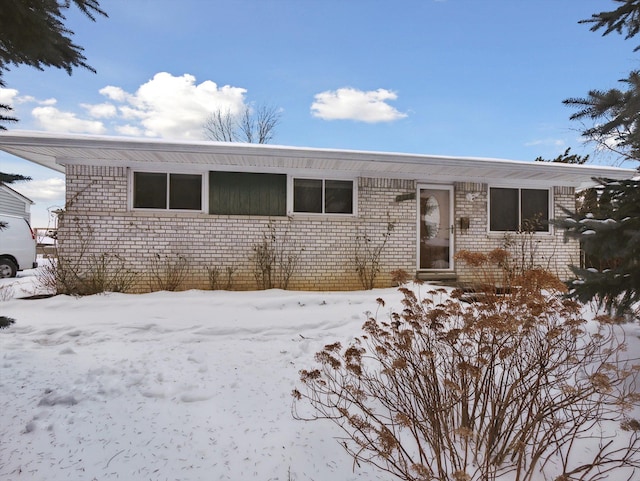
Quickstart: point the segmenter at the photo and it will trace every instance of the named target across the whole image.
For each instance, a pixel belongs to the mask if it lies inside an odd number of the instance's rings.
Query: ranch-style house
[[[199,141],[177,141],[11,131],[0,134],[0,150],[66,174],[66,206],[58,227],[59,254],[80,263],[104,254],[117,255],[138,275],[137,291],[148,289],[148,270],[153,259],[182,256],[190,267],[184,288],[207,288],[208,269],[232,269],[234,289],[256,289],[256,256],[259,244],[275,240],[285,253],[298,261],[288,284],[288,289],[340,290],[361,288],[355,257],[386,243],[381,252],[376,286],[391,286],[391,271],[402,269],[423,279],[454,279],[460,282],[472,281],[472,271],[453,257],[460,250],[487,252],[526,232],[538,263],[566,279],[569,264],[579,264],[579,242],[565,239],[561,230],[548,221],[564,216],[564,209],[575,210],[576,190],[594,185],[593,178],[631,178],[635,170],[601,166],[326,149]]]

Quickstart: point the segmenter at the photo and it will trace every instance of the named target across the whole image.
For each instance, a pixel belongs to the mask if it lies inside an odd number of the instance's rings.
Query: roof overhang
[[[397,153],[326,149],[203,141],[172,141],[168,140],[44,133],[40,132],[11,131],[0,134],[0,150],[60,172],[65,172],[65,166],[75,164],[121,166],[136,168],[186,169],[191,168],[252,171],[282,171],[329,172],[352,176],[402,178],[433,181],[504,182],[544,183],[550,185],[564,185],[582,188],[594,185],[593,178],[625,179],[637,175],[637,170],[593,165],[579,165],[469,157],[437,156]]]

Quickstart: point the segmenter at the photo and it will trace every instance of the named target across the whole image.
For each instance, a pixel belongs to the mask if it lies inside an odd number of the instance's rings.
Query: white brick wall
[[[414,274],[416,267],[416,199],[416,182],[410,180],[359,178],[358,184],[357,216],[324,216],[296,215],[291,220],[285,217],[272,218],[245,216],[214,216],[206,214],[169,211],[145,212],[127,210],[127,172],[124,167],[67,166],[67,211],[59,223],[60,252],[70,258],[98,256],[104,253],[117,254],[125,259],[128,267],[139,273],[137,290],[143,291],[149,288],[149,265],[154,255],[167,256],[181,255],[187,258],[190,266],[189,277],[183,288],[208,288],[207,268],[217,267],[223,270],[234,266],[233,289],[253,289],[257,287],[252,260],[253,246],[260,242],[272,220],[280,237],[288,230],[289,244],[300,256],[298,267],[289,284],[289,289],[361,289],[353,261],[356,237],[365,233],[375,242],[381,242],[389,222],[395,225],[382,256],[377,286],[391,285],[390,271],[400,268]],[[487,234],[486,184],[456,183],[455,188],[456,249],[488,251],[503,244],[504,238]],[[579,261],[576,242],[563,243],[562,235],[540,237],[539,250],[540,258],[561,274],[566,274],[566,264]],[[574,207],[573,189],[556,188],[555,215],[560,216],[560,206]],[[457,265],[458,278],[465,281],[470,275],[463,265]],[[459,223],[459,217],[470,217],[470,228],[462,232]]]
[[[382,257],[379,285],[390,285],[390,271],[401,268],[411,272],[415,267],[415,213],[412,201],[395,202],[396,195],[415,191],[415,183],[411,181],[360,179],[358,186],[359,198],[358,217],[296,215],[291,221],[285,217],[270,218],[254,216],[213,216],[205,214],[169,211],[145,212],[127,210],[127,177],[125,169],[88,166],[69,166],[67,170],[67,211],[59,223],[60,250],[63,255],[72,257],[98,255],[103,253],[116,254],[126,259],[128,267],[139,273],[138,290],[149,289],[148,270],[153,255],[170,256],[181,255],[187,257],[190,267],[190,276],[184,288],[204,288],[208,286],[207,267],[236,268],[232,287],[239,289],[252,289],[257,286],[252,261],[253,247],[260,242],[271,220],[281,237],[288,229],[289,246],[300,255],[298,267],[290,281],[289,289],[357,289],[361,287],[353,262],[356,235],[366,232],[376,243],[381,241],[390,220],[395,226]]]

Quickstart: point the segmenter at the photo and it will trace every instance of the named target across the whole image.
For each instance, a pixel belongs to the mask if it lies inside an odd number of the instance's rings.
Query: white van
[[[17,272],[27,269],[31,269],[37,267],[36,256],[36,237],[28,222],[23,217],[0,214],[0,278],[15,277]]]

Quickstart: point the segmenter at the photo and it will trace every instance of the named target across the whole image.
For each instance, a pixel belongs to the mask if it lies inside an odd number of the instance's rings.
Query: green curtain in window
[[[209,213],[223,215],[248,215],[271,216],[286,216],[286,175],[280,174],[246,173],[234,172],[209,172]]]

